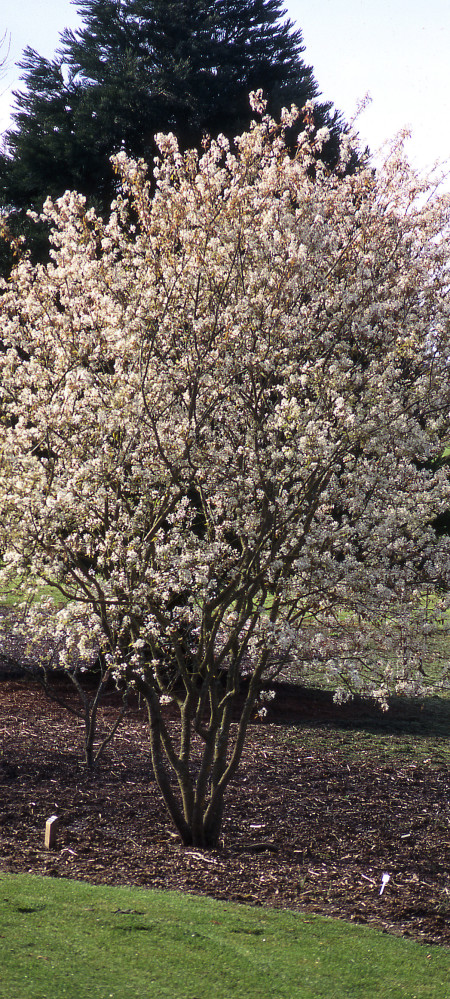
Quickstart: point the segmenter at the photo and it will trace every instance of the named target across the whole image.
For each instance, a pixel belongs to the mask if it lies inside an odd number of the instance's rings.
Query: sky
[[[374,151],[404,127],[410,127],[414,135],[408,144],[408,155],[414,166],[424,171],[436,160],[450,160],[450,0],[379,0],[369,3],[364,0],[284,0],[288,15],[303,34],[305,62],[312,66],[323,97],[332,101],[348,121],[352,117],[359,102],[368,94],[372,102],[357,122],[361,139]],[[19,71],[14,65],[26,45],[30,45],[43,55],[51,59],[58,45],[59,34],[65,26],[75,27],[81,22],[70,0],[22,0],[13,5],[10,0],[0,0],[0,37],[4,32],[11,37],[7,71],[0,83],[0,135],[8,125],[12,101],[12,90],[19,86]],[[1,52],[6,56],[6,42]]]

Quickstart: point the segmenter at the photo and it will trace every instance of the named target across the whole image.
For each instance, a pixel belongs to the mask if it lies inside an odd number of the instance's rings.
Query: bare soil
[[[0,684],[0,861],[3,872],[26,872],[87,880],[94,883],[129,884],[162,889],[175,889],[243,903],[318,912],[372,925],[390,932],[450,946],[450,781],[447,767],[433,762],[396,764],[369,759],[351,763],[343,753],[317,751],[310,737],[315,727],[340,712],[326,695],[283,686],[271,708],[268,723],[251,725],[240,773],[230,790],[221,846],[213,852],[184,848],[174,832],[152,776],[145,714],[135,702],[95,772],[88,772],[82,761],[82,723],[47,698],[35,682],[4,679]],[[60,819],[56,849],[44,850],[44,822],[55,813]],[[103,710],[102,724],[113,717],[117,707],[112,701]],[[391,877],[380,895],[383,873]]]

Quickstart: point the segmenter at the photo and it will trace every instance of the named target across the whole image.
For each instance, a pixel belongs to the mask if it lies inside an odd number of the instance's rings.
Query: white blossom
[[[436,537],[431,524],[450,502],[448,469],[437,462],[450,440],[449,305],[450,199],[413,174],[398,145],[379,170],[364,162],[347,176],[342,168],[353,152],[352,140],[344,136],[338,170],[310,172],[327,134],[313,131],[313,105],[302,111],[309,123],[291,156],[259,93],[251,99],[261,119],[230,148],[222,136],[201,155],[180,153],[175,136],[157,136],[160,152],[151,187],[145,164],[120,153],[113,160],[124,190],[105,223],[74,192],[45,203],[43,215],[52,228],[52,259],[46,267],[21,261],[0,293],[3,350],[0,354],[0,540],[4,578],[25,576],[32,592],[39,581],[54,584],[66,603],[53,606],[54,625],[73,632],[73,643],[83,648],[83,633],[101,643],[125,676],[134,668],[168,698],[173,674],[215,676],[239,662],[269,672],[279,655],[334,670],[339,700],[347,697],[352,685],[385,703],[389,689],[421,690],[418,662],[437,625],[443,627],[450,561],[447,537]],[[39,604],[32,604],[37,627],[48,627],[49,605],[38,621]],[[423,621],[424,592],[434,593]]]

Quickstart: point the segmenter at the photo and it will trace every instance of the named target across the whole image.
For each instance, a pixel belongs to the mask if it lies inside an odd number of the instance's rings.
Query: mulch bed
[[[251,725],[239,776],[230,788],[220,848],[213,852],[184,848],[172,828],[152,776],[145,715],[134,703],[95,772],[88,772],[82,760],[82,723],[47,698],[36,683],[7,679],[0,681],[0,780],[1,788],[0,843],[1,869],[5,872],[26,872],[106,883],[181,890],[236,902],[318,912],[373,926],[430,943],[450,945],[450,780],[447,767],[433,763],[396,765],[367,759],[359,763],[347,763],[344,754],[320,753],[308,749],[307,727],[300,729],[305,739],[289,740],[289,725],[310,713],[310,723],[320,723],[321,705],[299,689],[284,690],[271,710],[269,723]],[[44,850],[44,821],[54,813],[61,817],[56,850]],[[114,703],[104,708],[103,720],[114,717]],[[380,896],[382,874],[391,876]],[[328,699],[325,720],[329,722],[333,709]]]

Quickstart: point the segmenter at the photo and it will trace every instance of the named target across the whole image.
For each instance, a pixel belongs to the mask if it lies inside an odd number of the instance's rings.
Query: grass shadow
[[[434,737],[445,740],[450,740],[450,699],[435,697],[418,698],[397,696],[389,698],[389,711],[384,711],[372,700],[356,697],[344,704],[336,704],[333,700],[333,692],[321,689],[281,683],[274,685],[276,693],[270,708],[269,721],[273,724],[292,726],[305,724],[332,727],[349,730],[362,730],[385,735],[407,735],[417,737]]]

